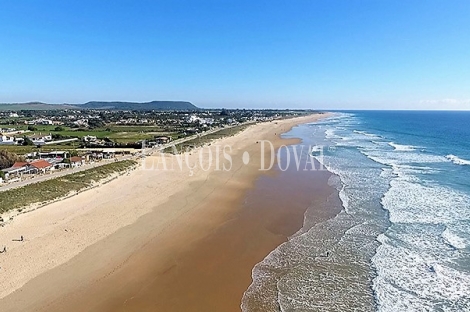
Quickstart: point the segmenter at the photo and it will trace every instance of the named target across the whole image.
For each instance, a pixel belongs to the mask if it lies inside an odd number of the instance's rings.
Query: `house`
[[[24,167],[20,168],[16,168],[11,167],[9,168],[3,169],[1,170],[4,174],[5,178],[5,180],[12,182],[11,181],[19,180],[21,176],[21,175],[25,170],[25,168]]]
[[[108,150],[104,149],[102,153],[104,159],[111,159],[117,157],[115,156],[116,152],[115,150]]]
[[[19,169],[18,172],[22,174],[27,174],[31,173],[32,170],[30,164],[27,162],[15,162],[12,166],[11,168]]]
[[[30,120],[23,122],[27,125],[53,125],[53,121],[52,120],[42,119],[39,119],[35,120]]]
[[[37,160],[30,163],[29,164],[33,172],[38,173],[45,173],[50,171],[53,170],[53,165],[47,161],[43,159],[39,159],[41,160]]]
[[[74,157],[70,157],[70,165],[72,168],[79,167],[85,164],[85,159],[83,157],[75,156]]]
[[[107,149],[94,149],[88,151],[86,156],[85,156],[87,161],[92,161],[106,159],[110,159],[115,158],[116,154],[116,152],[115,150]]]
[[[96,136],[86,135],[87,136],[83,136],[82,139],[85,142],[93,142],[97,141],[97,137]]]
[[[82,119],[75,121],[72,123],[80,127],[86,127],[90,126],[88,124],[88,119]]]
[[[16,145],[17,143],[14,136],[12,136],[4,134],[0,134],[0,145]]]
[[[51,134],[47,135],[43,135],[39,134],[40,135],[32,135],[27,137],[36,145],[44,145],[46,141],[47,142],[52,141],[52,136]]]
[[[38,155],[40,159],[56,159],[61,161],[62,160],[67,158],[69,154],[69,152],[65,151],[51,151],[49,152],[41,152],[37,153],[37,157]]]
[[[10,181],[11,182],[17,179],[19,180],[23,174],[29,173],[30,169],[29,168],[29,164],[26,162],[16,162],[9,168],[4,169],[0,170],[3,171],[5,178],[6,181]]]
[[[43,119],[39,121],[39,124],[46,125],[53,125],[53,121],[51,120],[50,120]]]
[[[170,142],[171,140],[171,138],[166,136],[155,136],[155,142],[158,144],[165,144]]]
[[[15,162],[12,166],[11,168],[21,168],[25,167],[25,169],[28,165],[28,162]]]
[[[190,123],[194,123],[199,122],[203,119],[195,115],[191,115],[191,117],[190,115],[188,119],[187,117],[187,121]]]

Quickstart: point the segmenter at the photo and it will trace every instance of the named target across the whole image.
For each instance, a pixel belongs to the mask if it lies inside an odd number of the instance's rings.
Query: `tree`
[[[100,128],[105,126],[104,122],[98,119],[92,119],[88,120],[88,122],[89,128],[93,129],[94,128]]]
[[[55,127],[54,131],[63,131],[66,129],[62,128],[64,127],[58,126],[56,127]]]
[[[30,146],[34,145],[33,141],[27,137],[25,135],[23,143],[24,146]]]
[[[29,125],[27,129],[30,131],[36,131],[37,129],[37,128],[31,125]]]
[[[66,137],[60,134],[54,134],[56,133],[52,134],[53,141],[54,140],[58,140],[65,139]]]
[[[0,169],[3,169],[11,167],[14,163],[18,161],[22,161],[23,159],[19,156],[13,153],[9,152],[5,150],[0,150]]]
[[[229,114],[229,112],[224,108],[223,108],[220,113],[219,115],[222,116],[228,116]]]

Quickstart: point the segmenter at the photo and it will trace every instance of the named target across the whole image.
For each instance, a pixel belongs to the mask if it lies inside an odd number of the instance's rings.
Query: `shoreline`
[[[234,173],[195,171],[193,176],[187,179],[186,172],[163,172],[139,170],[95,190],[80,194],[75,197],[39,210],[60,214],[60,205],[68,201],[76,204],[82,204],[72,217],[60,215],[66,222],[60,225],[74,225],[74,221],[92,221],[96,230],[98,221],[89,218],[102,217],[101,224],[111,223],[117,218],[120,223],[116,230],[109,227],[107,232],[93,233],[95,241],[86,246],[81,246],[81,252],[68,254],[69,259],[62,258],[62,263],[45,269],[12,294],[0,300],[2,306],[33,308],[53,311],[68,304],[76,310],[80,311],[78,303],[89,294],[91,289],[103,288],[98,286],[110,281],[125,280],[126,286],[115,287],[117,291],[103,291],[101,298],[115,298],[125,292],[126,287],[139,286],[139,273],[144,281],[148,271],[138,272],[134,269],[128,270],[132,263],[147,264],[151,271],[156,269],[154,263],[149,264],[148,250],[152,244],[158,243],[158,255],[153,255],[154,259],[161,261],[164,272],[173,267],[167,265],[175,254],[174,245],[178,246],[177,252],[186,252],[192,248],[190,244],[206,238],[219,227],[236,218],[239,211],[236,207],[246,191],[252,188],[261,173],[249,171],[257,165],[242,166],[241,161],[236,160],[233,165],[238,169]],[[253,126],[237,135],[217,141],[231,144],[237,148],[233,155],[238,156],[243,148],[251,148],[253,155],[256,155],[256,145],[253,138],[276,140],[276,145],[299,142],[298,140],[280,139],[278,134],[285,132],[297,124],[308,122],[325,115],[314,117],[304,117]],[[207,202],[224,202],[227,209],[213,210]],[[122,214],[113,213],[113,204],[119,203],[128,209],[117,208]],[[94,307],[106,307],[110,302],[95,302]],[[42,242],[49,233],[42,233],[36,236]],[[47,247],[52,249],[57,248],[57,240]],[[55,282],[45,286],[42,282],[46,279]],[[164,184],[156,182],[155,178],[165,180]],[[274,173],[268,172],[260,175],[268,177]],[[31,213],[31,219],[41,217]],[[116,194],[115,188],[124,189]],[[78,207],[68,207],[69,212]],[[75,281],[75,285],[70,285],[70,279]],[[42,284],[42,289],[38,291],[37,286]],[[76,235],[78,240],[83,232]],[[252,141],[247,144],[243,139]],[[35,239],[26,243],[32,244]],[[197,156],[195,151],[191,157]],[[100,212],[102,205],[106,207]]]

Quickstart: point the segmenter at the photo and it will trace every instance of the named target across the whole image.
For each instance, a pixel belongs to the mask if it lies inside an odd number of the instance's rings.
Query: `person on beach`
[[[3,249],[0,253],[6,253],[7,250],[5,245]]]
[[[24,238],[21,234],[20,241],[24,241]]]

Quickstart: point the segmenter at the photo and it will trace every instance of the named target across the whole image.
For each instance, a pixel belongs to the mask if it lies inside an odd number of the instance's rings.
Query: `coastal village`
[[[173,111],[105,110],[63,110],[33,111],[29,110],[11,111],[0,111],[0,150],[3,154],[0,164],[0,186],[56,173],[94,166],[124,159],[140,157],[142,148],[162,148],[171,143],[183,142],[222,130],[233,128],[243,125],[267,121],[304,114],[304,111],[270,110],[223,110]]]

